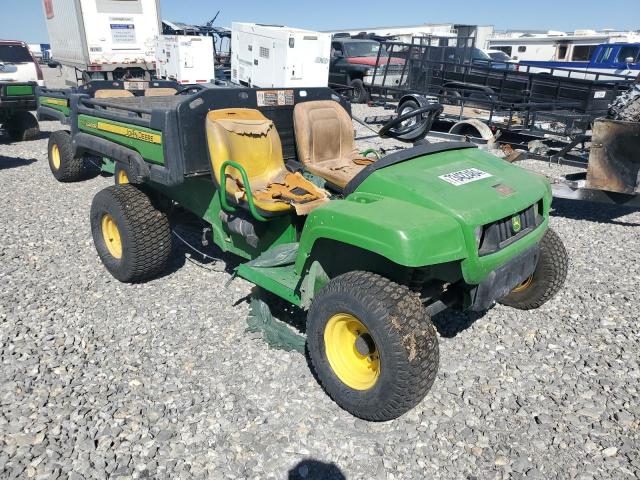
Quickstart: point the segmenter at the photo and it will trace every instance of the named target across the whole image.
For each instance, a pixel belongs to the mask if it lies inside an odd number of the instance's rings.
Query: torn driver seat
[[[227,197],[240,206],[247,207],[247,195],[249,188],[253,202],[261,214],[269,216],[294,210],[299,215],[306,215],[313,209],[328,201],[326,192],[305,179],[300,173],[290,173],[285,167],[280,138],[273,122],[265,117],[258,110],[234,108],[210,111],[206,119],[206,127],[208,148],[212,170],[216,183],[226,182]],[[221,170],[226,161],[232,161],[240,165],[246,173],[249,186],[245,185],[240,170],[228,165],[223,174]]]

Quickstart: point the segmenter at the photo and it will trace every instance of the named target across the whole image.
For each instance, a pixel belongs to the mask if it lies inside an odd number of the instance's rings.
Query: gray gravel
[[[432,391],[419,406],[399,420],[383,424],[364,423],[343,412],[320,390],[302,355],[269,349],[259,335],[245,333],[251,284],[237,278],[225,289],[234,260],[220,255],[220,262],[185,261],[190,254],[176,246],[171,269],[164,277],[142,285],[121,285],[106,272],[94,251],[88,220],[91,197],[113,181],[100,175],[80,184],[59,184],[51,177],[46,160],[46,139],[10,145],[6,137],[0,140],[0,341],[0,478],[325,478],[372,479],[445,478],[619,479],[640,478],[640,407],[638,403],[640,331],[637,319],[639,280],[640,214],[623,209],[558,202],[551,222],[564,239],[571,258],[568,282],[559,296],[536,312],[521,312],[498,306],[483,316],[442,314],[435,318],[441,337],[441,368]],[[59,128],[55,122],[43,122],[44,132]]]

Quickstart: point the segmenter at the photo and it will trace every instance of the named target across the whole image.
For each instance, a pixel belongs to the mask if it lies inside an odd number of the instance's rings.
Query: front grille
[[[381,74],[385,72],[385,71],[390,72],[399,72],[403,70],[404,66],[405,65],[397,64],[385,64],[387,65],[380,66],[378,70]]]
[[[513,215],[483,226],[479,242],[479,255],[482,256],[494,253],[504,248],[530,233],[538,227],[542,222],[542,202],[539,202],[526,209]]]

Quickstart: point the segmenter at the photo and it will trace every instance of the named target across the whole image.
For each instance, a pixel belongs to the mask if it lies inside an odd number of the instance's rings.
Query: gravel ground
[[[47,133],[60,127],[54,122],[43,122],[43,139],[14,145],[0,138],[0,180],[2,187],[0,218],[0,478],[213,478],[458,479],[462,478],[615,479],[640,478],[640,408],[638,403],[640,331],[637,316],[640,269],[637,253],[640,242],[640,214],[623,209],[557,201],[551,223],[564,239],[572,262],[566,287],[554,300],[535,312],[521,312],[498,306],[482,316],[440,314],[435,319],[441,338],[441,367],[433,389],[419,406],[396,421],[377,425],[361,421],[343,412],[325,395],[312,376],[303,355],[270,349],[259,335],[245,333],[251,284],[236,278],[226,289],[234,259],[216,254],[221,260],[204,264],[176,245],[171,268],[164,277],[142,285],[121,285],[104,270],[93,247],[88,219],[92,196],[113,181],[100,175],[78,184],[59,184],[51,176],[46,159]]]

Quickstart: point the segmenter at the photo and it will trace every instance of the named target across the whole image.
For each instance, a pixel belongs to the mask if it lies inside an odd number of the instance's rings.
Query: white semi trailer
[[[43,0],[45,17],[51,45],[51,58],[60,64],[67,84],[76,85],[93,79],[110,80],[149,80],[155,69],[155,40],[161,31],[159,0]]]
[[[233,22],[232,26],[231,69],[231,82],[248,86],[269,88],[274,87],[304,88],[324,87],[328,85],[331,38],[329,34],[287,27]]]

